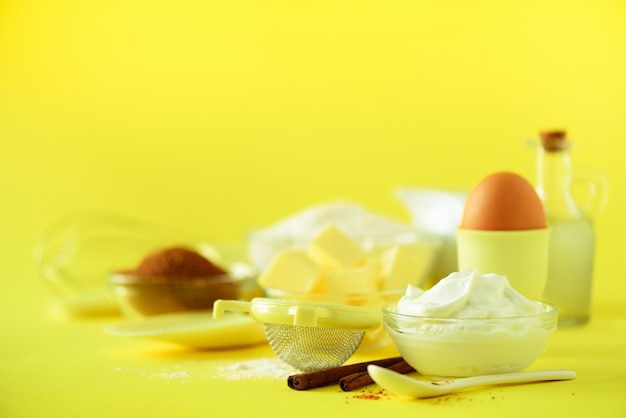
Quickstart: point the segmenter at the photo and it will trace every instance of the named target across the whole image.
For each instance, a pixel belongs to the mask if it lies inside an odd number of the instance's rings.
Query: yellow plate
[[[223,348],[256,344],[266,342],[263,326],[248,315],[239,313],[229,313],[219,320],[213,319],[213,311],[200,311],[202,312],[178,313],[166,314],[148,317],[139,321],[108,326],[103,329],[107,334],[124,337],[145,338],[167,341],[198,348]]]

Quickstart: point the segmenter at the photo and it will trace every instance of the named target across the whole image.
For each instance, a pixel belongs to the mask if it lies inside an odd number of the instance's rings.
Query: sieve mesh
[[[309,371],[342,365],[356,350],[360,344],[365,332],[363,331],[334,328],[312,327],[271,323],[265,323],[265,332],[269,343],[276,355],[286,363],[302,371]]]

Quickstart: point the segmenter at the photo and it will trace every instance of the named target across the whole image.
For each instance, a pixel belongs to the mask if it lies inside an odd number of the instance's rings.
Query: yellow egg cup
[[[458,266],[459,270],[468,268],[476,270],[482,274],[493,273],[507,277],[511,286],[527,298],[538,300],[542,299],[547,280],[550,227],[541,229],[508,231],[489,231],[460,229],[456,230]]]

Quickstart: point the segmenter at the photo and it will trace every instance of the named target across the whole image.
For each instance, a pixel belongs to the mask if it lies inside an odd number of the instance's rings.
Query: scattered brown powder
[[[388,399],[392,397],[382,389],[377,389],[379,390],[364,390],[357,394],[353,395],[353,398],[357,399],[378,400],[383,398],[387,398]]]

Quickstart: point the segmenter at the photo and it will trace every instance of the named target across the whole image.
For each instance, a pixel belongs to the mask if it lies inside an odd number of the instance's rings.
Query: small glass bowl
[[[256,282],[256,276],[234,276],[228,274],[208,277],[190,278],[146,277],[125,273],[115,273],[110,276],[110,285],[120,309],[124,315],[133,318],[137,318],[169,313],[204,310],[211,310],[216,299],[225,299],[248,300],[263,295]]]
[[[396,313],[396,303],[388,304],[382,309],[384,326],[403,359],[423,375],[435,378],[448,377],[461,377],[521,371],[529,365],[544,351],[551,334],[557,329],[558,310],[555,305],[542,302],[543,312],[534,315],[500,318],[446,318],[424,317]]]

